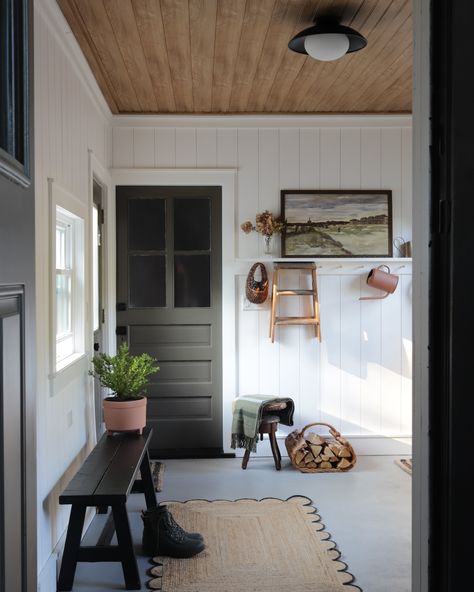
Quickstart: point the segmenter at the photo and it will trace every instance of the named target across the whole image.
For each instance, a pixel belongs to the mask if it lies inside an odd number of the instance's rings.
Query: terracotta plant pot
[[[147,397],[125,401],[119,400],[110,397],[103,400],[104,421],[107,432],[110,434],[114,432],[137,432],[142,435],[143,428],[146,426],[146,415]]]

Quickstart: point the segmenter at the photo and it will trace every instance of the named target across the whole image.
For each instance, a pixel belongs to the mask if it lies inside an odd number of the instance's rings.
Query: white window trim
[[[85,356],[86,287],[85,285],[86,253],[85,233],[87,216],[87,207],[81,201],[61,187],[52,179],[48,179],[50,204],[50,303],[50,377],[54,378],[59,373],[63,371]],[[73,247],[73,260],[74,277],[72,283],[72,321],[74,341],[73,353],[60,361],[56,361],[57,330],[56,293],[56,223],[58,214],[62,213],[70,219],[74,220]]]

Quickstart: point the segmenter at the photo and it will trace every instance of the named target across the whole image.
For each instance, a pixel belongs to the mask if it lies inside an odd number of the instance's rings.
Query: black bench
[[[72,504],[57,590],[69,592],[72,588],[77,562],[120,561],[122,565],[126,588],[130,590],[140,589],[141,585],[126,507],[127,498],[140,471],[147,508],[157,507],[157,505],[150,465],[148,447],[152,433],[152,428],[146,428],[142,435],[125,433],[108,436],[104,434],[79,470],[59,498],[59,504]],[[102,513],[111,506],[111,514],[97,545],[93,546],[81,546],[81,538],[86,510],[88,506],[97,506]],[[118,545],[109,545],[115,529]]]

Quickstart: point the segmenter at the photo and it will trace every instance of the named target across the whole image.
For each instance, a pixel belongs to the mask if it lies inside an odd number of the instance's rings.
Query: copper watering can
[[[390,273],[390,268],[386,265],[381,265],[376,268],[373,268],[369,273],[367,279],[367,284],[372,287],[386,292],[383,296],[361,297],[358,300],[369,300],[382,299],[393,293],[397,287],[399,278],[397,275]],[[386,272],[381,268],[386,268]]]

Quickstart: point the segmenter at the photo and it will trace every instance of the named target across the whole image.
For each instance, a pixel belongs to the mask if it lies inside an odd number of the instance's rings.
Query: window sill
[[[68,388],[69,384],[73,381],[77,379],[77,377],[83,373],[86,373],[88,368],[87,357],[85,353],[76,353],[61,361],[54,371],[50,373],[49,378],[50,396],[52,397]]]
[[[54,378],[58,375],[62,373],[75,364],[84,358],[85,358],[85,353],[75,353],[65,358],[56,364],[56,368],[51,375],[50,378]]]

